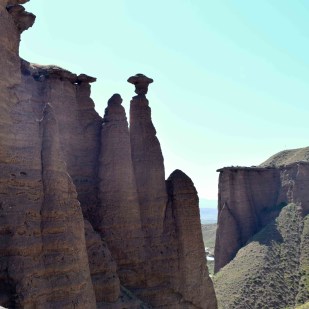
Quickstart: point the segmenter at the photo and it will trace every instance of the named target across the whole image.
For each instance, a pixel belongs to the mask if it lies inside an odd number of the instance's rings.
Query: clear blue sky
[[[160,0],[152,1],[138,0],[114,1],[98,0],[87,1],[77,0],[31,0],[26,6],[27,10],[38,16],[35,25],[23,34],[20,53],[28,61],[44,64],[56,64],[76,73],[84,73],[97,77],[98,81],[92,87],[92,95],[98,112],[102,115],[108,99],[113,93],[120,93],[124,100],[124,105],[128,112],[130,98],[134,95],[133,85],[126,83],[127,78],[136,73],[144,73],[156,81],[150,86],[148,97],[164,156],[167,176],[177,167],[192,177],[201,198],[216,199],[217,195],[218,176],[216,169],[230,165],[257,165],[279,150],[309,146],[309,0],[303,0]]]

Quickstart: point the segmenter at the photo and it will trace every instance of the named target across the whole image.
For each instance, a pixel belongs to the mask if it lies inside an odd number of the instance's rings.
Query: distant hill
[[[309,147],[305,147],[303,148],[294,149],[286,150],[282,151],[272,156],[260,165],[260,167],[277,166],[285,165],[290,164],[296,162],[304,161],[307,162],[309,161]]]
[[[214,200],[200,199],[199,203],[200,211],[201,223],[203,224],[207,224],[216,223],[217,221],[217,213],[218,215],[217,206],[217,200]]]
[[[211,208],[200,208],[200,214],[201,222],[202,224],[206,224],[217,223],[217,213],[218,215],[217,209]]]
[[[199,201],[199,207],[202,208],[212,208],[217,209],[218,200],[213,200],[200,198]]]

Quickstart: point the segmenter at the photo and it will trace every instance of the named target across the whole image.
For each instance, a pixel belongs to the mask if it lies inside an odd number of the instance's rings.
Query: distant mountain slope
[[[290,164],[295,162],[304,161],[309,162],[309,147],[304,147],[306,148],[291,149],[282,151],[272,156],[260,165],[260,167],[277,166],[285,165]]]
[[[217,217],[218,213],[217,208],[218,201],[216,200],[201,199],[199,201],[200,213],[201,223],[203,224],[207,224],[216,223],[217,221]]]
[[[202,224],[202,230],[203,240],[205,247],[209,248],[209,250],[213,255],[214,251],[215,243],[217,224],[215,223],[211,223],[213,224]]]
[[[298,208],[295,204],[289,204],[282,209],[278,217],[259,232],[239,251],[234,259],[217,273],[214,280],[217,296],[219,304],[219,308],[239,309],[260,308],[276,309],[287,308],[294,308],[295,305],[302,304],[309,300],[309,215],[303,220]]]
[[[207,224],[216,223],[217,221],[217,216],[218,212],[217,209],[209,208],[200,208],[200,213],[201,223],[203,224]]]

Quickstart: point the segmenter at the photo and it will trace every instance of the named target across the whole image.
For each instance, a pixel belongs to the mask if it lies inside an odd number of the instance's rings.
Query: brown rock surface
[[[173,289],[182,295],[179,306],[182,308],[217,308],[215,293],[208,272],[201,228],[197,192],[191,179],[180,170],[176,170],[170,176],[167,181],[168,187],[169,197],[175,222],[179,259],[178,260],[180,272],[173,282]]]
[[[294,203],[299,204],[305,216],[309,211],[309,195],[307,190],[309,183],[309,164],[304,161],[278,167],[256,167],[250,168],[238,167],[224,168],[220,170],[219,183],[219,203],[218,226],[216,239],[215,260],[215,270],[216,272],[234,258],[238,250],[245,245],[250,238],[262,228],[278,216],[283,206],[289,203]],[[229,209],[229,215],[227,215],[225,208]]]
[[[120,282],[118,276],[116,272],[117,268],[117,264],[112,257],[110,252],[106,244],[101,238],[99,234],[94,231],[90,223],[85,219],[85,234],[89,265],[91,277],[96,298],[97,303],[103,302],[108,303],[113,303],[117,301],[120,295]]]
[[[162,233],[164,216],[167,199],[165,184],[165,173],[162,153],[159,141],[156,136],[156,132],[151,119],[151,111],[148,101],[145,96],[148,88],[148,84],[153,81],[141,74],[138,74],[128,79],[129,82],[134,83],[138,95],[132,98],[130,108],[130,134],[132,159],[138,194],[141,212],[142,227],[145,233],[156,234],[160,235]]]
[[[88,259],[85,241],[84,222],[80,206],[75,188],[66,170],[66,167],[61,155],[59,137],[57,123],[50,105],[46,105],[43,115],[42,125],[42,174],[43,190],[44,196],[41,211],[42,256],[44,268],[44,273],[43,277],[47,283],[47,289],[42,291],[46,298],[45,303],[39,305],[43,308],[51,307],[72,308],[73,303],[75,308],[96,308],[92,284],[90,278]],[[33,291],[30,290],[31,300],[31,305],[39,300],[34,298]]]
[[[156,308],[215,308],[215,301],[203,254],[203,245],[199,238],[200,229],[196,193],[192,183],[183,177],[182,181],[188,186],[188,195],[177,189],[178,178],[172,178],[174,202],[169,202],[165,186],[163,158],[146,97],[148,85],[152,80],[140,74],[130,80],[136,85],[137,96],[131,101],[130,134],[119,96],[114,96],[107,107],[103,125],[101,117],[94,111],[94,104],[90,97],[90,84],[96,79],[83,74],[77,75],[54,65],[44,66],[29,63],[19,58],[18,53],[21,32],[32,25],[35,17],[20,6],[26,0],[6,1],[0,0],[0,64],[1,68],[0,91],[0,295],[0,304],[11,308],[99,308],[120,309],[149,308],[146,302]],[[185,246],[194,240],[190,235],[189,224],[194,225],[193,232],[198,242],[189,245],[195,250],[191,256]],[[187,207],[192,208],[188,220],[185,216]]]
[[[128,125],[124,109],[121,104],[122,100],[119,94],[114,94],[108,102],[103,121],[101,136],[100,170],[99,174],[100,180],[100,188],[99,195],[101,204],[98,208],[97,213],[99,219],[99,223],[96,227],[105,239],[119,267],[118,271],[123,283],[128,287],[139,287],[143,286],[145,280],[143,266],[141,264],[145,262],[144,249],[144,239],[141,227],[140,208],[137,193],[136,184],[131,157],[131,149]]]
[[[42,105],[48,102],[52,104],[57,118],[60,136],[61,149],[64,155],[64,159],[67,165],[68,171],[76,187],[78,195],[78,199],[81,203],[84,215],[91,223],[95,223],[96,217],[95,211],[98,204],[98,160],[100,148],[100,133],[102,121],[101,117],[94,111],[94,104],[90,97],[90,85],[95,79],[84,74],[78,76],[68,71],[56,66],[41,66],[29,63],[23,60],[21,67],[23,75],[23,92],[30,95],[29,99],[37,104],[33,104],[33,110],[37,119],[40,119]]]
[[[14,5],[11,5],[7,7],[8,12],[10,13],[13,18],[16,25],[20,33],[21,33],[29,28],[33,26],[35,19],[35,15],[34,15],[31,13],[26,12],[24,7],[18,4]]]

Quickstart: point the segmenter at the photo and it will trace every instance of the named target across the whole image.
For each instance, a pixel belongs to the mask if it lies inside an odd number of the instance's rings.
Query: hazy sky
[[[134,87],[126,82],[127,78],[136,73],[143,73],[154,79],[148,93],[153,119],[165,158],[166,178],[177,167],[192,177],[200,197],[213,199],[217,197],[218,168],[231,165],[257,165],[279,150],[308,146],[309,124],[309,0],[158,0],[154,1],[136,0],[94,0],[90,1],[74,0],[31,0],[26,6],[27,10],[38,16],[35,25],[23,34],[20,53],[28,61],[44,64],[56,64],[76,73],[84,73],[97,77],[98,81],[92,87],[92,95],[98,112],[102,115],[108,99],[113,93],[121,93],[128,114],[129,101],[134,94]]]

